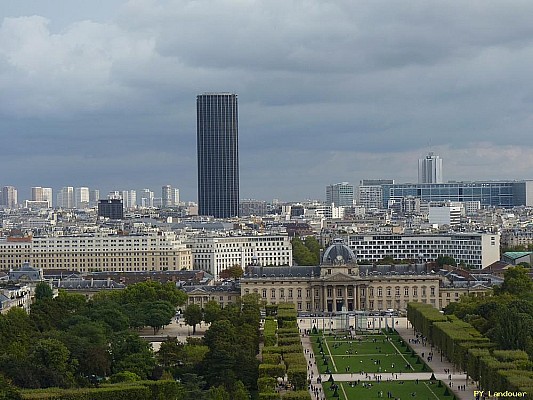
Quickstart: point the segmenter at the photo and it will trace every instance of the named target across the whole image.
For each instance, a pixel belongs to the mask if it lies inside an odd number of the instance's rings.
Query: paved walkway
[[[416,336],[414,331],[408,322],[406,318],[400,318],[395,326],[397,331],[416,353],[420,355],[424,354],[425,361],[434,373],[436,378],[446,384],[459,400],[474,400],[475,397],[473,393],[476,388],[472,381],[467,381],[466,374],[455,371],[453,365],[445,360],[441,360],[440,353],[435,349],[432,350],[430,346],[415,342]],[[301,339],[308,365],[308,378],[311,383],[310,390],[313,399],[321,400],[325,399],[323,389],[321,384],[316,381],[319,376],[322,382],[326,382],[329,378],[329,374],[325,374],[319,375],[313,353],[311,340],[309,336],[303,335]],[[425,372],[423,373],[406,373],[390,375],[386,374],[370,373],[371,380],[378,376],[383,380],[429,380],[432,374],[431,372]],[[361,378],[360,373],[339,373],[332,374],[335,381],[344,382],[353,381]],[[303,319],[299,319],[299,325],[302,330],[310,329],[311,324],[311,320]],[[434,354],[430,362],[427,359],[427,354],[432,351]],[[459,390],[457,389],[465,385],[465,390]]]

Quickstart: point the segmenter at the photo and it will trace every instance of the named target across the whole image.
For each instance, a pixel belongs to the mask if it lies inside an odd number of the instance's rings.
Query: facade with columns
[[[256,293],[268,304],[287,302],[294,303],[298,312],[323,312],[354,311],[358,310],[375,311],[391,309],[398,310],[406,310],[407,303],[416,301],[430,304],[441,309],[450,303],[459,299],[461,295],[466,293],[480,295],[485,293],[490,289],[482,285],[471,285],[468,289],[447,285],[443,277],[431,271],[428,272],[425,264],[389,266],[357,265],[354,251],[337,239],[324,253],[320,266],[266,267],[254,266],[248,267],[245,276],[240,280],[241,294]]]

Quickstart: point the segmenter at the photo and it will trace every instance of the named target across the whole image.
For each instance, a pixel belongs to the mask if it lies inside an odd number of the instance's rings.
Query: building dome
[[[348,246],[343,243],[342,239],[334,239],[333,242],[325,251],[322,258],[322,265],[332,265],[355,264],[356,262],[356,257],[354,252]]]

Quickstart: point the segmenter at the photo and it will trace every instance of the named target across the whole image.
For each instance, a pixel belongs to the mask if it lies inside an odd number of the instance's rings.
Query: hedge
[[[276,392],[275,391],[277,383],[277,382],[276,378],[272,377],[267,376],[259,378],[258,377],[257,383],[258,391],[264,393]]]
[[[279,364],[281,361],[281,354],[271,353],[263,353],[262,356],[262,363],[269,364]]]
[[[281,400],[281,397],[279,393],[273,393],[267,392],[269,393],[259,393],[259,400]]]
[[[22,399],[31,400],[168,400],[178,400],[182,398],[181,385],[174,381],[138,381],[127,384],[105,384],[97,388],[65,389],[53,388],[43,389],[21,390]]]
[[[299,390],[301,391],[292,391],[283,393],[282,398],[284,400],[311,400],[311,396],[309,392],[310,391]]]
[[[271,377],[275,378],[280,377],[284,377],[286,369],[285,365],[283,364],[260,364],[259,367],[259,377]]]

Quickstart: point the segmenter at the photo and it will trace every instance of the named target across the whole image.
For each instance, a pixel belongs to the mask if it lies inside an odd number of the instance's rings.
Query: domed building
[[[428,303],[440,309],[459,299],[460,295],[468,292],[462,288],[446,286],[443,277],[430,270],[427,264],[370,265],[358,265],[355,253],[340,239],[335,239],[327,249],[323,252],[319,266],[266,267],[260,266],[249,266],[240,281],[241,287],[241,294],[256,293],[268,304],[287,302],[294,303],[298,312],[331,312],[365,310],[369,311],[390,309],[405,310],[408,302],[417,301]],[[487,288],[482,287],[480,293],[486,292]]]

